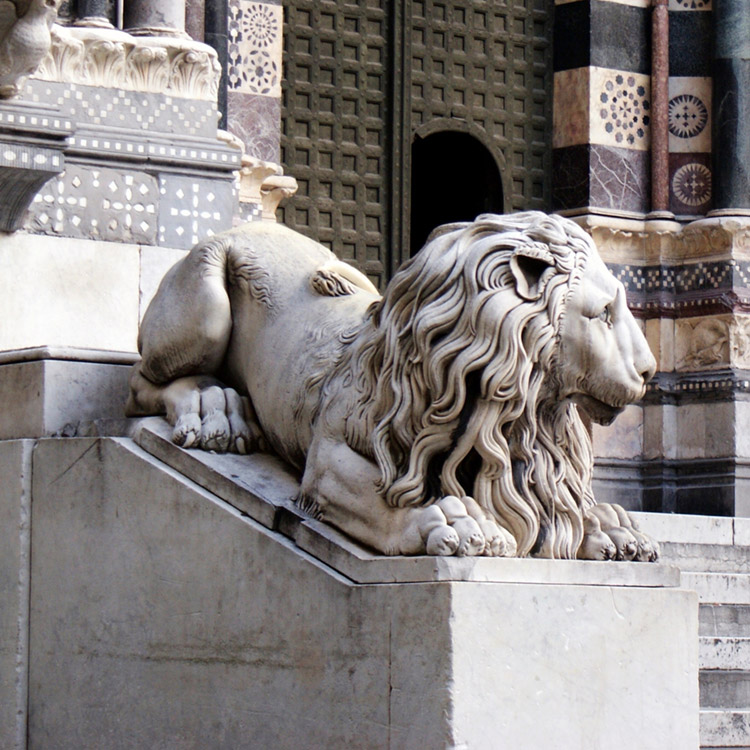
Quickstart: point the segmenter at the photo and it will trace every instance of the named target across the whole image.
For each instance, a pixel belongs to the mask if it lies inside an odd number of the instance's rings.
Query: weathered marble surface
[[[29,737],[31,746],[126,748],[189,745],[234,748],[285,747],[427,748],[435,747],[580,749],[584,747],[633,748],[697,747],[697,607],[694,593],[657,586],[576,585],[460,582],[359,585],[123,440],[41,440],[35,451],[33,490],[30,709]],[[391,564],[409,567],[413,560],[390,560]],[[655,566],[633,566],[641,576]]]
[[[65,433],[69,435],[78,423],[101,419],[116,419],[122,416],[121,405],[127,394],[128,365],[87,361],[65,360],[50,358],[41,353],[35,360],[0,364],[0,391],[3,395],[3,407],[0,411],[0,439],[32,437]],[[87,357],[87,352],[78,350],[76,357]]]
[[[675,586],[679,585],[679,570],[668,565],[644,566],[633,563],[623,563],[613,567],[590,561],[563,562],[538,559],[519,560],[515,559],[416,557],[395,559],[369,551],[327,524],[311,519],[296,508],[293,502],[299,491],[299,476],[275,456],[257,453],[247,456],[199,451],[185,451],[172,443],[170,426],[161,418],[146,418],[138,422],[133,432],[133,439],[142,449],[267,528],[276,530],[293,540],[297,546],[357,583],[395,582],[476,581],[566,585]]]
[[[0,553],[0,747],[16,750],[26,750],[26,741],[28,656],[28,621],[30,573],[31,473],[33,441],[0,441]]]

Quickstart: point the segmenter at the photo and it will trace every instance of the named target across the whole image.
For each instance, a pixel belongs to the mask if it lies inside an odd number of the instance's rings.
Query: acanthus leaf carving
[[[199,99],[213,99],[217,97],[219,79],[221,72],[221,68],[217,58],[202,50],[188,49],[178,53],[171,59],[170,81],[169,85],[171,89],[178,90]]]
[[[195,41],[169,37],[139,37],[114,29],[87,27],[63,27],[54,25],[51,32],[52,44],[34,77],[45,80],[168,94],[207,101],[216,101],[221,70],[215,50],[209,46]]]
[[[169,56],[166,48],[154,46],[134,46],[128,50],[126,57],[128,71],[136,91],[159,92],[166,90],[170,79]]]
[[[119,79],[122,75],[125,65],[125,47],[121,42],[102,40],[93,43],[87,47],[87,54],[85,58],[85,68],[87,82],[92,85],[110,85],[111,81]]]

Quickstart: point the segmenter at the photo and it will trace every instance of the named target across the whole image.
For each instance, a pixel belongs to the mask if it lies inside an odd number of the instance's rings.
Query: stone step
[[[730,711],[700,710],[700,727],[701,747],[719,750],[739,750],[750,747],[750,711]]]
[[[697,591],[700,603],[717,604],[750,604],[750,575],[746,574],[699,572],[683,572],[681,578],[682,587]]]
[[[630,514],[643,531],[663,543],[697,544],[701,545],[750,546],[750,518],[742,518],[653,513],[634,512]]]
[[[750,548],[743,546],[734,546],[722,544],[705,544],[674,542],[661,542],[661,560],[666,563],[676,565],[684,571],[701,572],[750,573]]]
[[[708,638],[712,637],[716,638],[731,637],[743,638],[750,637],[750,605],[734,604],[701,604],[699,610],[699,618],[700,636]]]
[[[701,670],[750,670],[750,637],[710,637],[700,636],[699,641],[699,666]]]
[[[743,710],[750,710],[750,672],[738,670],[701,670],[699,675],[700,695],[700,706],[704,709]]]

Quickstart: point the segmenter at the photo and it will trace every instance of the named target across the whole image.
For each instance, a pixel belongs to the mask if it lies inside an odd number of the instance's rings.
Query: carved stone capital
[[[243,155],[240,173],[239,201],[245,203],[261,203],[262,199],[261,192],[261,188],[264,182],[272,175],[280,175],[282,171],[280,165]]]
[[[211,101],[216,101],[221,70],[216,52],[212,47],[192,40],[172,37],[139,37],[114,29],[87,27],[63,27],[56,25],[52,29],[52,46],[34,77],[45,80],[168,94],[175,96]]]
[[[242,166],[240,170],[239,197],[240,202],[258,204],[262,205],[262,219],[276,220],[276,211],[281,201],[295,194],[298,188],[297,182],[293,177],[283,175],[280,165],[272,162],[267,162],[245,155],[242,159]]]
[[[733,259],[750,257],[750,216],[736,215],[714,215],[685,224],[667,219],[643,220],[614,218],[589,214],[574,219],[591,234],[604,260],[609,263],[663,264],[667,265],[708,258]]]

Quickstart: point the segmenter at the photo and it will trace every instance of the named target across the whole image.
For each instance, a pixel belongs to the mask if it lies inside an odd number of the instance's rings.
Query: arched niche
[[[482,141],[481,137],[466,124],[452,119],[431,123],[417,132],[412,143],[411,163],[410,248],[412,256],[422,247],[430,232],[439,225],[457,221],[470,221],[483,212],[502,213],[506,210],[505,196],[510,194],[505,190],[502,157],[493,153]]]

